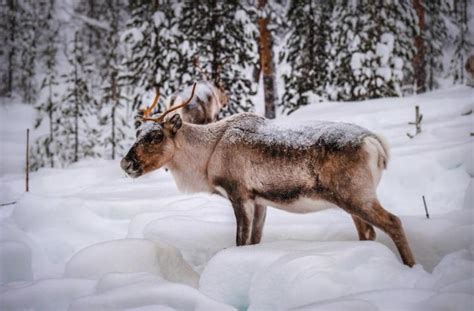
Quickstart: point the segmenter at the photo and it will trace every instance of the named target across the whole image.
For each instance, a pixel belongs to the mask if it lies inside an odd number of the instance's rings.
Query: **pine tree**
[[[91,64],[86,57],[86,53],[84,45],[85,38],[81,36],[80,31],[76,30],[68,58],[71,68],[69,72],[63,76],[67,88],[63,97],[59,119],[60,123],[58,129],[57,137],[61,137],[62,141],[58,142],[59,147],[58,151],[61,163],[65,164],[78,161],[80,159],[90,157],[94,157],[98,155],[95,149],[99,140],[99,131],[96,123],[94,125],[94,118],[97,111],[97,106],[91,95],[88,87],[87,78],[90,74],[91,69]]]
[[[438,87],[437,78],[441,77],[444,71],[443,64],[443,49],[448,38],[447,27],[445,21],[445,17],[448,13],[448,9],[447,2],[443,0],[432,0],[425,3],[426,22],[425,27],[425,39],[424,41],[426,45],[426,85],[427,89],[432,90]]]
[[[26,102],[31,103],[35,90],[32,86],[32,80],[35,73],[36,33],[35,34],[36,26],[35,2],[28,0],[8,0],[6,4],[5,10],[2,21],[3,25],[2,34],[5,44],[4,48],[6,57],[6,85],[5,89],[2,93],[9,96],[16,92],[20,93]]]
[[[335,14],[337,22],[333,23],[332,42],[335,42],[331,52],[333,58],[330,72],[329,91],[331,98],[341,100],[360,100],[390,96],[403,96],[403,86],[413,84],[413,70],[412,61],[415,50],[413,40],[418,31],[415,13],[411,2],[394,0],[389,2],[370,0],[362,0],[349,5],[348,1],[341,1],[336,4]]]
[[[126,131],[127,123],[124,117],[126,115],[124,102],[128,98],[123,95],[125,87],[119,83],[119,76],[121,68],[121,61],[123,54],[120,48],[120,31],[121,27],[124,22],[122,18],[125,6],[120,0],[109,1],[106,18],[109,23],[109,29],[105,35],[109,38],[104,44],[106,52],[104,57],[105,63],[104,69],[101,72],[103,84],[101,103],[101,111],[102,109],[100,125],[109,127],[103,131],[103,144],[106,149],[112,149],[105,152],[113,159],[115,159],[117,152],[123,152],[125,148],[124,144],[126,140]]]
[[[332,1],[317,1],[308,0],[304,1],[295,1],[291,2],[287,15],[290,31],[286,43],[287,47],[280,56],[280,62],[286,62],[290,67],[290,71],[283,74],[283,79],[285,86],[285,91],[280,104],[285,112],[291,113],[302,105],[306,105],[310,103],[313,95],[324,96],[327,81],[326,77],[328,70],[329,52],[329,48],[328,44],[330,35],[330,19],[332,15],[333,5]]]
[[[196,80],[200,73],[198,69],[194,67],[192,61],[195,56],[199,57],[200,62],[209,75],[211,82],[220,87],[229,97],[228,110],[223,114],[231,114],[241,111],[248,111],[252,109],[251,95],[256,94],[257,84],[252,78],[252,71],[258,63],[258,53],[257,38],[258,32],[252,12],[246,8],[244,3],[235,0],[230,1],[205,0],[207,1],[187,1],[182,5],[179,25],[179,29],[183,35],[183,43],[180,47],[181,52],[189,49],[191,53],[185,54],[182,59],[183,63],[178,74],[186,78],[183,82]]]
[[[40,54],[40,58],[45,61],[44,66],[45,73],[41,85],[39,95],[40,100],[36,103],[35,107],[38,113],[35,128],[39,127],[45,118],[47,119],[48,127],[48,133],[38,138],[33,148],[32,157],[32,164],[31,168],[34,170],[46,166],[55,167],[55,159],[54,155],[58,150],[55,134],[58,130],[58,113],[61,103],[58,88],[59,83],[58,79],[57,62],[58,42],[59,26],[54,17],[54,2],[51,0],[51,6],[48,7],[47,16],[45,22],[42,26],[45,31],[45,35],[44,39],[46,44]]]
[[[183,41],[177,26],[179,5],[165,1],[159,4],[138,1],[132,4],[132,13],[122,37],[125,44],[125,58],[119,79],[121,85],[129,86],[132,91],[131,96],[133,100],[132,110],[141,106],[145,96],[150,95],[146,92],[154,93],[158,87],[165,97],[176,91],[184,82],[191,79],[183,70],[184,62],[183,55],[186,51],[179,48]]]
[[[14,81],[14,69],[16,64],[15,59],[16,51],[16,38],[15,34],[17,27],[17,0],[9,0],[4,3],[0,3],[0,30],[0,39],[3,43],[0,55],[0,71],[2,75],[1,79],[2,83],[1,84],[0,95],[5,96],[9,96],[12,94]]]
[[[461,0],[459,1],[454,1],[455,6],[452,15],[453,20],[458,29],[453,44],[455,48],[453,57],[451,61],[451,71],[453,76],[454,82],[463,84],[465,81],[465,76],[464,69],[465,63],[470,53],[474,47],[474,40],[472,39],[473,35],[469,28],[468,17],[468,0]]]
[[[27,0],[22,0],[17,13],[18,15],[18,31],[14,36],[18,36],[17,43],[18,52],[17,55],[18,59],[17,61],[18,89],[23,99],[26,103],[33,103],[37,94],[36,75],[36,67],[38,47],[38,39],[43,30],[41,27],[41,21],[44,17],[42,14],[41,6],[47,4],[43,1]]]

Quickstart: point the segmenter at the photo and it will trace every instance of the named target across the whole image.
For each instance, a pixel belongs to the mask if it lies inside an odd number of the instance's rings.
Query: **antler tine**
[[[153,111],[153,110],[156,106],[158,102],[159,96],[160,98],[160,93],[158,88],[157,87],[157,92],[152,103],[152,105],[147,108],[145,108],[143,114],[143,118],[144,120],[148,119],[148,118]]]
[[[172,112],[185,106],[189,104],[194,96],[195,91],[197,83],[195,82],[193,86],[192,92],[190,97],[189,97],[187,101],[180,105],[174,107],[166,111],[161,115],[157,118],[144,118],[145,121],[151,121],[160,122],[165,119],[163,118],[167,115]]]

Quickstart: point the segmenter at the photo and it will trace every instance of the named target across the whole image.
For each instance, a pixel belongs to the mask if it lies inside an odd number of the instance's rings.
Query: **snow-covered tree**
[[[290,29],[286,41],[286,47],[280,55],[280,61],[289,65],[290,71],[283,73],[283,80],[285,84],[285,92],[282,97],[280,105],[289,113],[301,106],[310,103],[311,99],[313,95],[324,96],[325,88],[327,82],[328,60],[330,28],[330,20],[333,9],[333,3],[330,1],[319,1],[308,0],[304,1],[291,1],[287,16]]]
[[[126,113],[126,105],[123,103],[127,101],[125,94],[125,87],[119,83],[119,77],[123,55],[123,50],[120,40],[120,32],[124,22],[125,2],[118,0],[108,1],[108,8],[105,15],[105,20],[108,21],[108,28],[105,33],[108,40],[103,43],[104,51],[104,66],[101,72],[102,83],[101,102],[100,125],[105,127],[102,136],[103,145],[106,149],[106,154],[115,160],[117,152],[121,153],[125,150],[126,134],[125,129],[129,126],[125,119]]]
[[[454,8],[452,14],[453,20],[458,29],[453,42],[454,48],[454,53],[451,62],[451,72],[455,83],[459,83],[463,84],[465,81],[465,76],[464,67],[467,59],[474,47],[473,32],[469,29],[468,16],[469,1],[472,6],[472,1],[462,0],[454,1]]]
[[[60,121],[58,118],[58,112],[61,108],[61,102],[58,88],[59,84],[59,76],[57,64],[59,24],[54,17],[54,2],[47,11],[47,18],[42,25],[46,31],[44,33],[45,44],[39,55],[44,62],[43,70],[44,74],[39,93],[39,100],[35,105],[38,114],[35,126],[36,129],[45,121],[48,125],[48,130],[46,134],[38,138],[32,150],[32,164],[31,168],[34,170],[44,166],[55,167],[55,159],[54,155],[58,148],[55,136],[58,130],[58,124]]]
[[[64,80],[62,81],[66,86],[65,94],[62,99],[61,111],[58,117],[60,124],[57,130],[57,137],[61,139],[58,143],[58,152],[61,163],[67,163],[76,162],[80,159],[88,157],[94,157],[98,155],[95,149],[99,141],[99,128],[95,121],[97,109],[97,105],[91,96],[88,86],[87,79],[92,69],[91,62],[86,58],[85,43],[85,38],[81,37],[80,30],[76,30],[73,41],[68,52],[68,59],[71,70],[63,76]]]
[[[181,49],[182,41],[179,30],[177,29],[179,4],[164,1],[158,4],[138,1],[133,3],[131,17],[122,36],[126,51],[124,65],[119,78],[122,85],[132,86],[133,110],[141,105],[147,92],[155,92],[158,87],[165,97],[177,90],[184,82],[191,80],[190,75],[186,76],[182,69],[185,64],[183,57],[186,51]]]
[[[6,67],[4,79],[6,83],[5,87],[2,91],[3,94],[10,95],[14,92],[20,94],[25,102],[29,103],[33,102],[36,94],[37,88],[35,76],[36,76],[37,47],[39,38],[42,31],[40,21],[44,17],[42,8],[48,4],[45,0],[40,1],[26,0],[9,0],[3,5],[2,20],[2,37],[4,45],[2,49],[4,52],[6,65],[1,65]]]
[[[418,33],[418,26],[416,22],[416,17],[411,1],[394,0],[389,2],[369,0],[362,0],[355,2],[342,1],[337,4],[335,11],[337,20],[332,31],[332,42],[336,42],[331,46],[333,58],[330,77],[334,78],[329,83],[329,92],[332,99],[347,100],[359,100],[389,96],[401,96],[405,85],[413,85],[413,70],[412,61],[415,50],[413,43],[414,36]]]
[[[444,72],[443,59],[443,51],[448,38],[447,27],[445,19],[449,12],[449,8],[445,0],[433,0],[424,2],[426,18],[426,20],[424,31],[426,50],[426,83],[427,89],[432,90],[438,87],[438,78],[442,76]]]

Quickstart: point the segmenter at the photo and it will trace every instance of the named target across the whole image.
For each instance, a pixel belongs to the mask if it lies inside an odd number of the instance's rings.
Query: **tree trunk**
[[[465,42],[465,33],[467,29],[467,8],[468,10],[467,4],[467,0],[465,0],[460,3],[458,8],[460,8],[461,9],[460,14],[460,18],[461,22],[460,25],[460,29],[461,41],[463,45],[467,45],[467,42]],[[460,55],[461,59],[460,60],[460,80],[461,84],[464,84],[464,63],[465,63],[463,54],[461,51]]]
[[[116,136],[115,130],[116,132],[115,117],[116,108],[118,105],[117,86],[115,73],[112,73],[112,81],[111,85],[112,89],[112,100],[111,121],[112,130],[111,135],[112,154],[111,156],[113,161],[115,158],[116,140],[115,136]]]
[[[259,43],[260,65],[261,70],[263,73],[263,82],[265,106],[265,118],[274,119],[276,115],[275,110],[275,84],[274,73],[275,69],[272,50],[272,39],[271,34],[268,29],[268,17],[259,16],[258,21],[258,25],[260,34]],[[258,6],[259,10],[264,11],[268,0],[258,0]]]
[[[418,17],[418,24],[420,32],[415,38],[416,53],[413,60],[416,89],[416,93],[422,93],[426,91],[426,83],[425,60],[425,45],[423,35],[425,27],[425,17],[424,8],[421,0],[413,0],[413,5],[415,10]]]
[[[79,140],[78,136],[79,118],[79,103],[77,91],[78,85],[78,75],[77,60],[75,60],[74,67],[74,102],[75,106],[74,115],[74,157],[73,163],[78,161],[78,156]],[[75,35],[75,49],[77,49],[77,42],[78,38],[77,37],[77,32]]]
[[[48,88],[49,92],[48,107],[49,127],[50,135],[50,139],[48,143],[47,150],[47,157],[50,158],[50,163],[52,169],[54,166],[54,160],[50,147],[52,145],[54,137],[53,134],[53,110],[52,95],[53,97],[51,81],[49,81],[49,85]]]

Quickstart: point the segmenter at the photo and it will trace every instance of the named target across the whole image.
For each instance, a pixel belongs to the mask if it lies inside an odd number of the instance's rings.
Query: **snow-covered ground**
[[[473,185],[474,129],[473,114],[461,115],[474,108],[474,89],[455,87],[419,96],[352,103],[322,103],[303,108],[278,122],[302,123],[314,119],[352,122],[366,127],[387,137],[392,146],[392,159],[379,187],[380,199],[385,208],[401,217],[418,264],[412,268],[402,265],[393,244],[385,234],[379,231],[375,242],[359,242],[351,217],[339,210],[328,210],[313,214],[297,215],[269,208],[262,244],[238,248],[234,246],[235,220],[229,202],[217,196],[204,194],[187,195],[178,193],[169,172],[158,171],[135,180],[125,177],[119,167],[119,161],[92,160],[80,162],[65,169],[43,169],[31,175],[30,192],[24,193],[23,163],[24,159],[24,129],[32,124],[34,115],[28,106],[4,104],[0,109],[0,144],[1,150],[0,203],[17,202],[0,208],[0,309],[83,310],[137,309],[144,310],[288,310],[471,310],[474,306],[474,226]],[[414,104],[419,104],[423,115],[422,132],[412,140],[405,135],[416,130],[407,123],[414,120]],[[426,219],[422,198],[424,194],[431,217]]]

